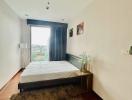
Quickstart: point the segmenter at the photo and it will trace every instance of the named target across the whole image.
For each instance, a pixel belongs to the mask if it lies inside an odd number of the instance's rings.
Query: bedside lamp
[[[81,57],[80,62],[82,65],[80,71],[83,72],[87,72],[91,70],[89,69],[88,71],[88,66],[90,66],[91,58],[91,57],[84,52],[84,53],[80,55],[80,59]]]

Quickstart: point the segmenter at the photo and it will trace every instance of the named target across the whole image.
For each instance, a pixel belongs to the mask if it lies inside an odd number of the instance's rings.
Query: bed
[[[25,83],[38,81],[45,80],[49,80],[64,78],[72,76],[73,73],[78,71],[80,70],[73,65],[66,61],[51,61],[47,62],[43,61],[44,62],[34,62],[30,63],[24,71],[21,76],[20,83]]]
[[[80,84],[82,76],[85,77],[89,75],[90,76],[91,74],[91,78],[92,78],[92,74],[91,73],[87,74],[81,74],[80,76],[80,68],[81,66],[79,62],[78,63],[79,58],[72,55],[67,55],[67,61],[47,61],[33,62],[28,65],[21,75],[20,79],[20,83],[18,85],[19,90],[20,88],[20,92],[29,90],[36,89],[40,88],[53,86],[58,85],[69,84]],[[92,85],[92,83],[90,83],[90,88]],[[92,79],[91,80],[90,78],[90,82],[92,82]]]

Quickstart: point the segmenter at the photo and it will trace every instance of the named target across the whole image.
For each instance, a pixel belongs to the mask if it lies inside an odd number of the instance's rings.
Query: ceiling
[[[27,18],[43,20],[54,21],[63,22],[67,22],[72,18],[75,16],[91,3],[92,0],[5,0],[5,1],[15,12],[17,14],[22,18],[27,19]],[[47,5],[48,6],[50,7],[49,10],[46,10]],[[47,3],[49,2],[50,4]]]

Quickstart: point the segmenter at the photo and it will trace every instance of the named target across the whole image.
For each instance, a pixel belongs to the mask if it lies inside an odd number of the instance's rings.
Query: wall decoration
[[[84,22],[83,22],[77,25],[77,35],[83,34],[84,30]]]
[[[73,29],[72,27],[69,31],[69,37],[72,37],[73,35]]]
[[[130,46],[129,53],[131,56],[132,54],[132,46]]]

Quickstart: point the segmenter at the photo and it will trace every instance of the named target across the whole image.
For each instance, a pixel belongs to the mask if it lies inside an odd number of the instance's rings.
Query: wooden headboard
[[[81,58],[73,55],[71,54],[66,54],[66,60],[68,61],[79,69],[81,69],[81,63],[80,62]]]

